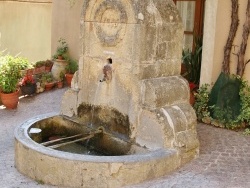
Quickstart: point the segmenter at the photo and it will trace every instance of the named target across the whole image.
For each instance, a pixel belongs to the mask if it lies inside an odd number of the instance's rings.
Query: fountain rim
[[[62,114],[54,113],[46,113],[48,114],[43,114],[36,116],[33,117],[25,121],[20,125],[16,127],[14,132],[15,140],[16,140],[22,144],[23,144],[23,146],[45,155],[49,156],[68,160],[72,160],[90,162],[111,163],[118,162],[122,163],[131,162],[138,162],[158,159],[163,158],[167,157],[165,156],[170,156],[176,153],[176,150],[163,148],[156,149],[143,154],[133,154],[117,156],[100,156],[88,155],[78,154],[61,151],[56,150],[43,146],[38,143],[37,143],[30,138],[28,134],[28,129],[35,123],[41,120],[53,117],[54,116],[59,116]]]

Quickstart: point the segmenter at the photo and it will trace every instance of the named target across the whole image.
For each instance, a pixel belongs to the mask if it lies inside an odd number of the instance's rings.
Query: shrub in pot
[[[68,64],[65,69],[66,69],[66,73],[65,75],[66,81],[69,87],[70,86],[71,88],[71,82],[74,74],[78,69],[78,65],[76,60],[70,59],[68,60]]]
[[[57,82],[57,88],[62,88],[63,87],[63,83],[65,75],[65,74],[62,70],[60,73],[60,78]]]
[[[37,61],[34,66],[35,67],[34,74],[41,74],[41,73],[45,72],[45,61]]]
[[[45,85],[45,91],[49,91],[50,90],[54,87],[55,83],[52,75],[49,71],[48,73],[45,73],[43,74],[41,79],[43,84]]]
[[[16,108],[18,104],[19,92],[18,82],[21,77],[21,70],[27,69],[29,65],[29,63],[27,59],[20,57],[14,57],[10,55],[0,55],[0,78],[1,98],[2,102],[6,107],[8,109],[14,109]]]
[[[52,68],[51,71],[53,75],[53,77],[57,80],[61,79],[60,78],[60,73],[61,71],[65,71],[65,67],[66,67],[68,63],[67,61],[69,57],[68,52],[68,45],[64,39],[60,38],[58,41],[58,45],[57,48],[56,53],[52,56],[53,60],[54,63]]]
[[[56,52],[53,56],[53,59],[58,59],[63,60],[67,59],[68,55],[67,56],[68,50],[68,45],[66,41],[64,40],[66,39],[60,38],[58,41],[59,46],[58,44]]]
[[[45,70],[46,72],[50,72],[52,68],[53,64],[53,61],[49,60],[46,60],[45,63]]]

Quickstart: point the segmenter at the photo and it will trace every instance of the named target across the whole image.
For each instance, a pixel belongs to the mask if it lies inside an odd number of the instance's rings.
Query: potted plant
[[[195,101],[195,94],[198,88],[198,85],[194,84],[193,82],[189,82],[190,93],[190,97],[189,101],[192,106],[194,105]]]
[[[49,73],[44,73],[41,78],[42,82],[45,86],[45,91],[49,91],[50,90],[54,87],[55,83],[52,75],[49,71]]]
[[[62,88],[63,87],[63,83],[65,75],[63,71],[61,71],[60,74],[60,78],[57,83],[57,88]]]
[[[59,44],[57,48],[56,52],[53,56],[53,60],[54,59],[64,60],[67,59],[68,45],[66,41],[64,40],[66,39],[60,38],[58,41]]]
[[[16,64],[19,64],[20,67],[19,67],[21,71],[21,76],[25,76],[27,74],[33,74],[34,70],[34,68],[33,64],[32,64],[25,58],[18,58],[19,60],[17,61],[20,61]]]
[[[78,69],[78,65],[76,60],[70,59],[69,60],[68,65],[67,65],[65,69],[66,69],[66,73],[65,75],[66,81],[69,87],[70,86],[71,88],[71,82],[74,74]]]
[[[61,79],[60,78],[60,73],[61,71],[65,71],[65,67],[67,66],[68,62],[69,61],[67,61],[69,57],[68,54],[68,46],[65,40],[61,38],[58,41],[58,46],[56,52],[53,56],[53,61],[54,63],[51,70],[53,77],[57,80]]]
[[[0,84],[1,92],[0,94],[2,102],[6,107],[8,109],[13,109],[17,108],[18,103],[19,99],[19,91],[18,82],[21,77],[21,70],[23,70],[27,68],[29,64],[28,60],[24,58],[18,57],[14,57],[10,55],[6,55],[2,56],[0,54]]]
[[[35,67],[34,72],[34,74],[40,74],[44,72],[45,72],[45,61],[37,61],[34,66]]]
[[[20,84],[20,87],[23,95],[33,95],[36,91],[36,83],[34,78],[33,75],[29,74],[28,74],[26,75],[25,75],[22,79],[19,84]]]
[[[45,70],[46,72],[50,72],[52,68],[53,64],[53,61],[49,60],[46,60],[45,63]]]
[[[195,37],[194,44],[194,48],[193,50],[187,49],[183,50],[182,55],[181,74],[182,76],[188,80],[188,82],[191,82],[197,85],[199,85],[200,78],[200,74],[202,57],[202,38],[200,37]]]

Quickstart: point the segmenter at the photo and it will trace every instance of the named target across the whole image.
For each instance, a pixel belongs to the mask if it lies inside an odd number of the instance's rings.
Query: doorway
[[[188,49],[192,50],[194,46],[194,38],[195,36],[202,37],[203,33],[204,12],[205,1],[206,0],[174,0],[175,5],[176,3],[177,9],[178,9],[182,19],[184,27],[184,34],[183,49]]]

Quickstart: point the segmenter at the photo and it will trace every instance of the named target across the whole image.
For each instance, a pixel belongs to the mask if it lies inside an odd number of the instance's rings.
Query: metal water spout
[[[99,81],[101,82],[105,82],[103,81],[110,82],[112,78],[112,60],[111,58],[107,58],[107,63],[103,68],[103,78]]]

